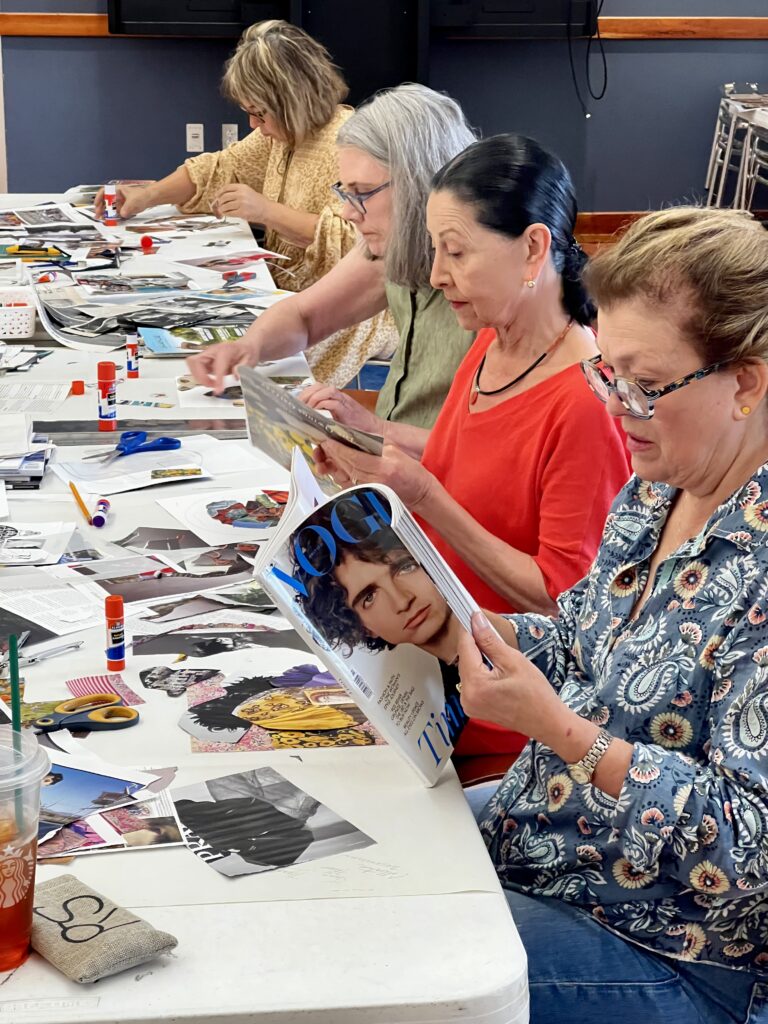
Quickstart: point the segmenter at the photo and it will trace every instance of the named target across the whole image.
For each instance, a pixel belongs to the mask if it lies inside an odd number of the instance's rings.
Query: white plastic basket
[[[35,334],[35,321],[36,311],[31,287],[11,287],[9,288],[0,288],[0,338],[6,339],[29,338]],[[8,303],[24,303],[24,306],[9,306]]]

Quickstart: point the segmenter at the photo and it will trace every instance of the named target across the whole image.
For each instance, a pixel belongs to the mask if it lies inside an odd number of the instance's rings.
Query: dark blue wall
[[[432,45],[429,84],[454,95],[485,135],[510,129],[533,135],[558,152],[571,168],[584,210],[631,210],[696,196],[702,187],[721,83],[734,80],[768,80],[768,43],[755,41],[608,41],[609,83],[606,99],[589,105],[593,116],[586,121],[574,96],[565,42],[441,41]],[[244,134],[246,120],[217,92],[223,64],[233,42],[206,40],[58,39],[5,37],[2,41],[9,187],[10,191],[44,191],[117,177],[161,176],[185,158],[185,123],[204,122],[207,149],[219,148],[221,122],[238,121]],[[723,0],[606,0],[603,15],[743,16],[768,14],[768,0],[728,0],[726,12]],[[38,0],[0,0],[0,10],[105,11],[104,0],[53,2]],[[574,45],[582,82],[584,43]]]
[[[157,177],[168,173],[186,157],[185,123],[204,123],[206,147],[213,150],[220,148],[222,122],[241,123],[241,138],[247,129],[247,119],[218,93],[223,64],[233,45],[229,41],[197,40],[150,40],[95,38],[18,38],[3,39],[3,62],[9,191],[46,191],[62,189],[77,183],[96,183],[118,177]]]
[[[456,42],[442,42],[431,49],[431,86],[449,91],[464,107],[471,122],[487,134],[512,130],[528,134],[555,150],[572,170],[583,210],[638,210],[687,197],[692,198],[702,190],[721,84],[735,79],[768,81],[768,43],[760,41],[731,42],[717,41],[635,41],[606,43],[609,77],[607,96],[599,102],[588,101],[592,117],[586,121],[573,91],[566,42]],[[595,81],[601,80],[597,61],[593,61]],[[576,46],[581,69],[583,45]]]

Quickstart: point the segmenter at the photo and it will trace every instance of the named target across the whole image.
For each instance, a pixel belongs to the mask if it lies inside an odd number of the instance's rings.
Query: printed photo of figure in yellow
[[[196,752],[230,752],[246,750],[363,746],[379,744],[382,740],[349,695],[341,688],[330,674],[311,664],[301,664],[279,675],[236,679],[228,684],[198,684],[187,689],[188,710],[179,721],[180,727],[190,734],[192,750]]]

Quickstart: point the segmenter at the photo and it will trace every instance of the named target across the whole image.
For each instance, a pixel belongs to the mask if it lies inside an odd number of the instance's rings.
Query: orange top
[[[518,550],[533,557],[542,572],[548,593],[553,599],[584,576],[596,553],[611,502],[631,474],[621,430],[589,389],[577,364],[483,412],[470,412],[469,393],[481,359],[496,335],[490,327],[481,331],[460,366],[440,414],[430,434],[421,462],[437,477],[451,496],[492,534]],[[503,613],[528,610],[514,608],[474,572],[429,524],[421,523],[432,542],[481,607]],[[523,738],[495,726],[470,720],[457,745],[459,755],[520,751]]]
[[[124,618],[124,601],[122,596],[116,595],[108,595],[105,600],[105,615],[107,619],[116,619],[120,620]]]

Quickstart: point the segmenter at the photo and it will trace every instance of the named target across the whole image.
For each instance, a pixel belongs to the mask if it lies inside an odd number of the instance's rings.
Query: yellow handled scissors
[[[50,715],[39,718],[32,723],[34,730],[41,732],[49,732],[64,728],[94,731],[126,728],[138,724],[140,714],[133,708],[125,706],[121,698],[114,694],[93,694],[72,699],[59,704]]]

